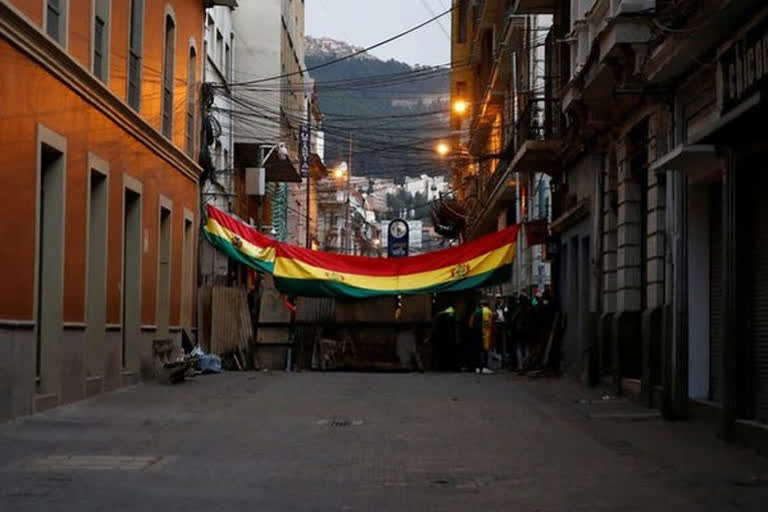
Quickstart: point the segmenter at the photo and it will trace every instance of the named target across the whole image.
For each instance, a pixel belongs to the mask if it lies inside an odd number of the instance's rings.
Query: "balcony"
[[[505,205],[514,201],[515,173],[543,172],[551,175],[558,170],[564,123],[559,101],[554,99],[542,97],[534,97],[526,102],[525,107],[516,124],[507,149],[503,152],[502,161],[493,174],[478,188],[477,197],[483,197],[482,201],[478,200],[475,206],[474,223],[469,226],[470,235],[492,229],[494,217]]]
[[[749,5],[739,5],[729,0],[721,0],[717,23],[707,23],[712,14],[712,9],[703,9],[699,3],[692,0],[657,0],[657,18],[659,23],[671,30],[666,36],[655,41],[649,50],[643,72],[650,85],[663,85],[675,80],[681,70],[689,68],[692,62],[699,60],[707,60],[707,54],[722,41],[727,39],[744,27],[744,15],[749,13]],[[705,23],[708,29],[696,31],[695,37],[690,37],[686,27],[695,27]],[[762,11],[752,18],[757,19],[766,11]]]
[[[301,182],[301,178],[297,167],[290,157],[286,158],[282,158],[277,151],[269,151],[270,146],[257,143],[235,143],[235,166],[239,168],[250,168],[265,167],[266,182]],[[268,158],[266,162],[262,161],[264,154],[269,154]]]
[[[621,118],[636,105],[639,97],[644,91],[642,83],[637,79],[653,38],[651,17],[657,0],[595,0],[591,8],[580,17],[574,20],[573,29],[569,36],[571,43],[571,79],[563,92],[563,107],[565,111],[571,110],[579,103],[583,103],[590,113],[589,119],[581,119],[582,126],[596,128]]]
[[[558,162],[564,125],[563,117],[558,100],[539,97],[528,101],[527,105],[516,124],[513,139],[514,156],[511,161],[511,166],[515,172],[523,173],[536,172],[551,173]]]
[[[517,0],[516,5],[515,14],[525,15],[544,14],[551,14],[560,2],[557,0]],[[513,3],[513,8],[515,7],[515,3]]]

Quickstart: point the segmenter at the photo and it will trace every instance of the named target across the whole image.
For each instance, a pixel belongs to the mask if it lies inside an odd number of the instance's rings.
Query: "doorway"
[[[171,221],[172,213],[170,208],[165,206],[161,206],[159,214],[159,223],[158,228],[159,232],[158,255],[157,301],[156,313],[157,333],[158,338],[167,338],[169,335],[170,317],[170,285],[171,235]]]
[[[63,312],[63,265],[64,241],[65,164],[65,152],[41,141],[39,148],[40,162],[38,188],[37,264],[36,339],[36,376],[38,392],[45,394],[57,393],[59,386],[59,350]]]
[[[194,243],[193,221],[190,214],[185,211],[182,247],[183,252],[182,259],[181,311],[180,314],[180,323],[182,328],[191,328],[192,317],[191,313],[192,309],[193,285],[194,281],[193,262],[195,248]]]
[[[87,372],[88,377],[103,376],[104,366],[104,339],[106,328],[106,262],[107,240],[107,219],[108,215],[107,200],[107,175],[92,167],[89,173],[88,219],[87,313],[86,312]]]
[[[142,240],[141,235],[141,194],[134,190],[124,187],[123,250],[123,277],[122,310],[123,327],[122,332],[122,366],[125,371],[137,371],[139,364],[138,345],[140,333],[140,277]]]

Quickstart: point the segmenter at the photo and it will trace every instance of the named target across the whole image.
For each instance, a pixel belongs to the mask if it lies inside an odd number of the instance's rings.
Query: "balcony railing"
[[[536,97],[527,101],[521,114],[515,125],[514,137],[514,148],[515,152],[528,140],[546,140],[559,139],[562,135],[564,122],[559,100],[545,97]]]

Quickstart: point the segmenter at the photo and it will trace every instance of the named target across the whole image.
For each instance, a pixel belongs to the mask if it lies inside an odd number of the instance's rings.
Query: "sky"
[[[421,23],[447,10],[451,4],[451,0],[305,0],[305,34],[315,37],[329,37],[362,47],[370,46]],[[450,61],[450,13],[436,21],[408,35],[376,49],[370,53],[387,61],[391,58],[411,64],[433,65],[446,64]]]

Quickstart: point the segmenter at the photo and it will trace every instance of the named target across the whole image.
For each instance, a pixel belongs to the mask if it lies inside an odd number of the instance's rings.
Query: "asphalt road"
[[[750,451],[719,442],[705,423],[668,423],[622,401],[600,399],[600,394],[567,380],[533,381],[507,375],[478,376],[473,374],[235,373],[200,377],[180,385],[143,385],[0,425],[0,511],[105,510],[211,511],[215,510],[302,511],[635,511],[764,510],[768,501],[768,461]]]

